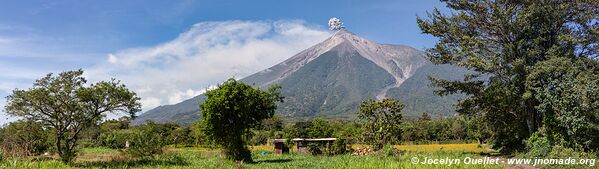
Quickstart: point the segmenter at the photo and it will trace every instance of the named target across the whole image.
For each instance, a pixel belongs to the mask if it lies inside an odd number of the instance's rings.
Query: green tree
[[[588,58],[597,58],[597,29],[597,9],[599,4],[592,1],[568,1],[552,0],[541,2],[532,0],[516,1],[490,0],[486,1],[472,1],[450,0],[444,1],[453,12],[447,16],[436,9],[430,14],[428,20],[418,18],[417,22],[423,32],[439,38],[438,42],[433,48],[427,49],[427,55],[430,61],[437,64],[449,64],[466,68],[474,72],[465,76],[463,80],[455,81],[431,78],[433,84],[443,88],[435,93],[442,95],[462,93],[467,97],[457,102],[457,111],[463,114],[483,116],[492,133],[493,145],[504,153],[524,148],[523,141],[542,126],[542,116],[536,108],[539,104],[535,96],[526,96],[527,88],[525,83],[533,68],[536,64],[554,57],[564,57],[573,59]]]
[[[360,123],[351,121],[344,121],[340,124],[342,124],[338,130],[339,130],[337,136],[341,138],[346,140],[348,144],[354,144],[362,141],[360,135],[361,137],[362,131],[362,127]]]
[[[307,133],[309,138],[320,138],[333,137],[334,135],[335,130],[334,129],[331,125],[331,122],[328,121],[320,118],[316,118],[311,122],[309,128],[308,126]]]
[[[468,119],[467,122],[467,135],[468,139],[475,140],[477,140],[479,144],[485,143],[490,136],[490,132],[489,130],[483,121],[482,117],[474,116],[476,117],[465,117]]]
[[[100,135],[97,139],[98,145],[100,146],[107,147],[115,149],[121,149],[126,148],[127,141],[130,141],[133,134],[135,134],[133,130],[129,129],[117,129],[115,130],[107,131],[101,134]]]
[[[393,141],[399,140],[401,137],[401,128],[402,118],[401,111],[405,106],[395,100],[391,99],[385,99],[381,101],[376,101],[372,99],[368,99],[360,105],[360,111],[357,117],[364,121],[363,127],[364,127],[363,133],[364,141],[368,143],[376,150],[381,149],[385,144],[389,144]]]
[[[282,130],[283,126],[283,121],[281,117],[277,115],[273,115],[273,117],[265,119],[262,122],[262,124],[260,128],[261,130],[272,131],[278,131]]]
[[[47,151],[50,145],[47,141],[48,131],[43,129],[43,126],[38,122],[20,120],[18,121],[12,122],[0,129],[0,150],[4,151],[5,156],[19,157],[23,157],[31,155],[38,155]]]
[[[265,91],[255,88],[249,85],[234,79],[229,79],[215,89],[206,92],[207,100],[199,107],[201,108],[202,122],[204,126],[204,131],[207,137],[224,149],[224,152],[229,159],[247,161],[251,161],[251,154],[247,147],[247,144],[252,134],[251,129],[259,126],[262,120],[272,117],[276,108],[276,104],[283,101],[283,97],[280,96],[279,86],[273,86]]]
[[[268,131],[258,130],[254,130],[251,132],[253,132],[251,140],[249,142],[250,145],[263,145],[267,144],[267,142],[269,138],[269,133]]]
[[[592,60],[583,60],[573,61],[573,59],[561,57],[556,57],[549,60],[538,63],[533,69],[527,79],[526,83],[529,92],[524,96],[533,97],[540,102],[537,108],[542,115],[542,119],[544,130],[540,135],[544,135],[552,145],[564,140],[567,145],[563,146],[576,147],[580,146],[588,150],[599,150],[599,138],[595,136],[599,135],[599,62]]]
[[[170,133],[169,138],[174,145],[175,143],[175,147],[177,147],[178,144],[187,144],[192,142],[191,130],[190,127],[178,127],[175,129]]]
[[[434,139],[432,131],[433,121],[431,120],[423,119],[421,118],[415,122],[414,121],[414,126],[415,134],[414,132],[415,140],[426,141],[430,141],[433,139]]]
[[[309,127],[312,126],[312,121],[301,121],[294,123],[291,127],[291,131],[292,135],[288,135],[292,137],[306,138],[310,137],[309,133],[308,132]]]
[[[50,74],[36,81],[31,89],[25,90],[15,89],[11,95],[7,96],[8,103],[5,108],[6,112],[11,115],[20,117],[32,121],[40,123],[54,132],[55,147],[62,161],[66,163],[70,163],[76,155],[76,149],[80,133],[88,127],[99,123],[106,113],[115,112],[125,112],[132,116],[140,110],[141,105],[138,98],[134,92],[130,92],[127,88],[118,81],[114,80],[106,82],[102,81],[85,87],[86,81],[81,70],[63,72],[56,76]]]
[[[122,117],[118,119],[113,119],[107,120],[101,123],[100,126],[100,133],[104,133],[117,130],[127,129],[129,128],[129,124],[131,120],[131,118],[129,117]]]
[[[204,126],[202,123],[202,121],[195,121],[197,122],[193,122],[190,127],[191,133],[190,132],[192,139],[192,143],[196,145],[210,145],[208,141],[209,141],[206,137],[204,130]]]
[[[401,124],[401,129],[402,133],[401,140],[405,142],[410,141],[414,141],[417,139],[416,136],[416,131],[417,133],[415,126],[414,127],[414,122],[408,121],[406,121]]]
[[[115,148],[124,148],[124,141],[121,147],[118,147],[120,142],[115,142],[115,139],[120,137],[114,137],[120,135],[117,131],[129,128],[129,123],[131,118],[125,116],[117,119],[110,119],[103,122],[99,124],[93,124],[88,127],[81,132],[80,136],[80,144],[79,142],[80,147],[105,146]]]
[[[428,124],[430,125],[424,127],[428,132],[431,136],[431,140],[438,141],[445,140],[449,140],[452,138],[451,127],[451,121],[445,118],[441,118],[436,120],[431,120]]]
[[[461,117],[457,118],[454,118],[452,123],[451,126],[451,131],[454,139],[461,140],[465,139],[467,135],[466,128],[467,123],[465,119]]]
[[[432,119],[428,113],[424,112],[420,115],[422,116],[418,118],[418,121],[431,121]]]
[[[169,142],[168,137],[174,129],[167,124],[159,124],[148,122],[143,125],[137,126],[131,130],[129,137],[127,138],[130,142],[130,147],[125,151],[130,155],[138,157],[147,157],[163,153],[164,148]]]

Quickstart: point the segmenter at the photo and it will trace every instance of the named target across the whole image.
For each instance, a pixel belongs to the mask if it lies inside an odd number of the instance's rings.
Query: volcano
[[[393,98],[399,100],[406,106],[402,112],[407,116],[417,116],[424,112],[439,116],[446,116],[455,114],[452,105],[461,97],[456,95],[441,97],[433,94],[434,87],[430,87],[429,76],[440,77],[444,79],[459,79],[467,71],[447,65],[435,65],[425,59],[425,53],[405,45],[380,44],[362,37],[343,28],[338,30],[329,38],[305,50],[274,66],[241,79],[241,81],[263,88],[276,84],[282,85],[282,94],[285,98],[284,102],[279,104],[276,113],[288,119],[297,120],[310,119],[315,117],[349,119],[354,118],[360,104],[363,100],[371,98],[376,99]],[[203,94],[174,105],[160,106],[144,113],[134,120],[132,124],[140,124],[146,121],[165,123],[169,122],[187,125],[200,119],[199,106],[206,98]]]

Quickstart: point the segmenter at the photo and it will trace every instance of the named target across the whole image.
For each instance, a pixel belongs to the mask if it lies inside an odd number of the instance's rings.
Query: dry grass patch
[[[467,144],[435,144],[413,145],[395,145],[394,147],[400,150],[406,151],[421,152],[427,152],[448,151],[456,151],[470,153],[491,153],[495,151],[489,147],[489,145],[473,143],[469,143]]]
[[[449,152],[460,152],[469,153],[484,154],[496,152],[489,147],[491,146],[485,144],[469,143],[465,143],[461,144],[423,144],[419,145],[417,144],[395,145],[393,146],[396,148],[403,151],[416,152],[436,152],[440,151]],[[369,145],[358,144],[354,144],[351,148],[355,149],[367,146]]]
[[[255,145],[257,146],[252,146],[251,145],[250,150],[255,151],[274,151],[274,145]]]

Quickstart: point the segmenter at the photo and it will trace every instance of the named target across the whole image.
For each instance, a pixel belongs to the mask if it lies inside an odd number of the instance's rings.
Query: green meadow
[[[466,157],[477,158],[482,158],[482,155],[493,151],[477,144],[432,144],[428,145],[396,145],[400,153],[395,155],[374,154],[359,156],[348,154],[334,156],[294,154],[272,154],[272,146],[265,145],[252,147],[252,157],[255,161],[251,163],[238,163],[225,159],[220,150],[201,147],[169,147],[164,154],[145,158],[134,158],[127,155],[118,150],[106,148],[90,148],[82,149],[74,164],[69,166],[61,163],[56,157],[45,157],[41,156],[24,159],[6,159],[0,163],[0,168],[18,168],[22,169],[31,168],[51,169],[58,168],[183,168],[280,168],[361,168],[467,168],[504,168],[499,165],[438,165],[412,164],[411,159],[415,157],[437,159],[453,158],[462,159]],[[362,145],[353,145],[357,148]]]

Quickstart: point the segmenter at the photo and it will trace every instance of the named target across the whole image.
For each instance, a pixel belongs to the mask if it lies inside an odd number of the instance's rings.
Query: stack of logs
[[[353,151],[352,155],[353,155],[359,156],[368,155],[374,152],[372,148],[368,146],[361,146],[363,147],[358,147]]]

